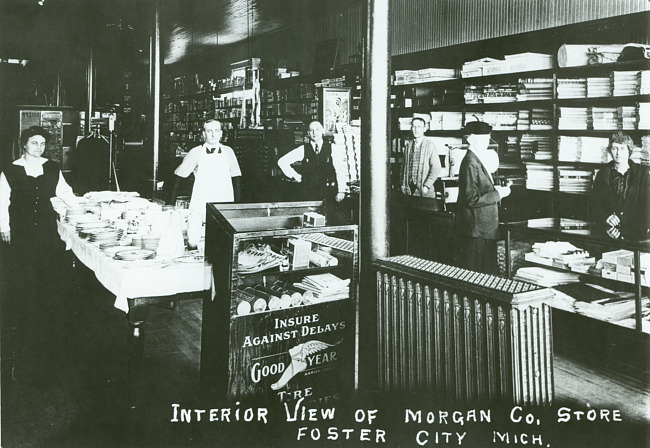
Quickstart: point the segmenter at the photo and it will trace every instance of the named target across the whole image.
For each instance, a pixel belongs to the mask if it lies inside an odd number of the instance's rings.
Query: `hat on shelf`
[[[490,134],[491,130],[492,130],[492,126],[485,122],[476,120],[478,121],[473,121],[466,123],[464,130],[464,135],[477,134],[477,135],[484,134]]]

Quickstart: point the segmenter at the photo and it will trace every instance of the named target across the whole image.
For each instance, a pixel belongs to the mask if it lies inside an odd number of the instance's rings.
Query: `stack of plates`
[[[107,242],[103,242],[99,244],[100,250],[104,251],[105,252],[109,249],[114,247],[119,248],[121,247],[119,241],[109,241]],[[114,255],[115,251],[113,254]]]
[[[121,238],[123,231],[118,229],[110,228],[102,228],[98,229],[95,229],[89,232],[89,241],[98,243],[102,244],[111,243],[116,243]]]
[[[66,221],[76,226],[77,224],[87,222],[95,221],[98,219],[95,215],[89,214],[84,214],[86,213],[82,214],[76,214],[68,216],[66,216]]]
[[[85,215],[85,208],[83,207],[77,207],[75,208],[68,208],[66,211],[66,221],[70,222],[72,217],[73,218],[77,218],[81,216]]]
[[[110,225],[107,221],[103,221],[96,218],[95,220],[84,222],[77,223],[76,228],[81,238],[86,238],[90,236],[91,231],[102,229],[110,227]]]
[[[131,245],[139,248],[142,248],[142,237],[138,236],[133,236]]]
[[[158,248],[158,244],[160,239],[160,237],[156,236],[143,236],[142,239],[142,248],[145,249],[154,250],[154,251]]]
[[[156,254],[155,251],[146,249],[130,249],[117,252],[114,257],[115,259],[124,261],[128,261],[145,260],[153,258]]]

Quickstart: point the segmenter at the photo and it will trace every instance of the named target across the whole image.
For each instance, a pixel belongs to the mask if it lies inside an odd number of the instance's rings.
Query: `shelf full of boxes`
[[[631,134],[635,142],[633,157],[637,162],[648,164],[650,160],[650,121],[648,115],[650,108],[650,65],[647,59],[624,62],[608,62],[616,59],[626,45],[606,46],[578,46],[564,45],[558,49],[557,64],[553,55],[540,53],[524,53],[507,55],[501,60],[487,57],[465,62],[460,69],[438,68],[396,71],[392,99],[396,135],[393,139],[393,156],[398,162],[411,136],[409,131],[412,118],[419,117],[430,123],[427,135],[436,138],[443,159],[450,158],[450,168],[442,174],[454,176],[464,151],[461,129],[466,122],[477,119],[490,123],[493,127],[492,139],[498,144],[503,167],[508,167],[508,177],[529,190],[578,194],[590,193],[596,167],[609,161],[608,137],[618,129]],[[613,48],[619,53],[614,56],[599,59],[597,64],[588,65],[588,54],[600,54]]]

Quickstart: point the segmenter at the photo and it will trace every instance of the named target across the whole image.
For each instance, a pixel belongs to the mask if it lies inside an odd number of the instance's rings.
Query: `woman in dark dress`
[[[2,241],[3,287],[2,301],[3,349],[13,350],[22,349],[37,336],[54,337],[46,329],[48,324],[60,310],[56,292],[62,282],[62,277],[64,246],[58,235],[56,213],[53,208],[50,199],[56,195],[71,205],[77,205],[77,200],[72,190],[63,177],[58,164],[43,157],[49,135],[45,129],[35,126],[24,131],[21,136],[23,155],[4,170],[0,175],[0,232]]]
[[[462,162],[459,171],[459,192],[455,224],[457,264],[461,267],[472,270],[492,274],[498,274],[496,243],[499,237],[498,206],[502,198],[510,194],[510,186],[494,186],[492,175],[498,167],[499,163],[497,153],[489,149],[491,126],[485,122],[476,121],[467,123],[465,133],[469,149]]]

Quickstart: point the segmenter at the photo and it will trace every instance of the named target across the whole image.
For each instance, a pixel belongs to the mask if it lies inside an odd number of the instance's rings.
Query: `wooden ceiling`
[[[19,102],[42,101],[36,92],[52,92],[59,80],[65,91],[65,104],[82,108],[86,95],[86,74],[91,48],[97,71],[96,104],[115,104],[120,102],[121,77],[126,71],[131,71],[138,94],[143,97],[147,90],[149,70],[150,39],[156,1],[159,7],[162,52],[164,64],[173,64],[212,52],[217,48],[318,18],[328,13],[353,6],[362,0],[208,0],[45,0],[43,6],[36,0],[0,0],[0,59],[19,59],[30,60],[26,67],[10,64],[0,64],[0,87],[13,86],[0,92],[0,103],[10,97]]]
[[[154,0],[45,0],[42,6],[35,0],[1,0],[0,5],[0,58],[37,59],[43,61],[82,58],[87,58],[86,53],[92,41],[97,51],[116,52],[131,59],[138,59],[140,55],[148,57],[150,33]],[[242,41],[250,37],[279,30],[319,16],[329,11],[347,7],[361,0],[330,0],[326,2],[319,0],[159,0],[163,53],[166,63],[176,62],[188,56],[190,47],[193,54],[199,54],[212,48]]]

